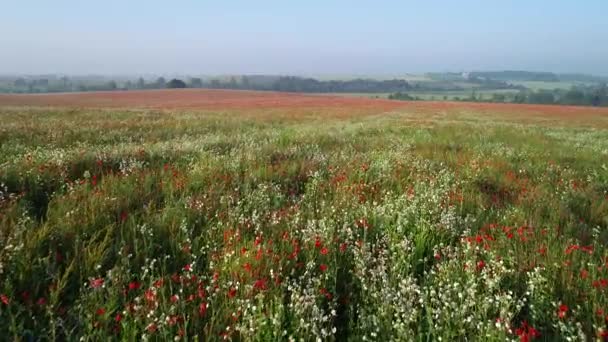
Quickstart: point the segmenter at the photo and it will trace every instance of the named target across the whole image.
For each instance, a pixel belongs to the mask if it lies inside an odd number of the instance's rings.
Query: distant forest
[[[71,79],[67,77],[55,78],[22,78],[0,80],[0,92],[25,93],[102,91],[175,88],[175,84],[184,85],[189,88],[229,89],[316,93],[386,93],[412,91],[455,91],[467,89],[452,82],[418,82],[412,83],[402,79],[380,80],[359,78],[350,80],[316,80],[318,79],[292,76],[275,76],[255,75],[253,76],[237,76],[221,79],[217,78],[207,79],[193,77],[185,81],[174,79],[168,82],[163,76],[151,81],[140,78],[136,80],[125,80],[121,81],[96,79]],[[475,79],[470,81],[479,89],[523,89],[523,87],[509,84],[503,81]]]
[[[411,81],[396,78],[385,80],[366,78],[360,78],[345,80],[320,80],[313,78],[290,76],[252,75],[220,77],[211,78],[189,77],[168,80],[163,77],[148,79],[140,77],[136,79],[110,79],[98,76],[85,76],[73,77],[52,75],[19,77],[12,76],[0,76],[0,92],[9,93],[33,93],[140,90],[150,89],[185,88],[227,89],[310,93],[359,93],[387,97],[396,100],[424,100],[419,94],[429,93],[436,94],[445,100],[491,102],[608,106],[608,97],[606,83],[608,78],[581,74],[557,74],[546,72],[512,71],[493,71],[487,72],[453,73],[426,73],[423,80]],[[545,82],[549,85],[561,82],[569,82],[573,85],[568,89],[531,89],[524,87],[525,82]],[[466,95],[447,97],[448,92],[458,92]]]
[[[544,104],[563,105],[590,106],[608,106],[608,88],[605,83],[597,86],[577,87],[567,90],[560,89],[548,90],[524,90],[514,94],[494,93],[489,98],[481,96],[473,90],[469,96],[452,98],[454,101],[477,102],[510,103]],[[402,92],[398,92],[389,95],[388,98],[393,100],[412,101],[422,101],[423,99],[414,95]]]

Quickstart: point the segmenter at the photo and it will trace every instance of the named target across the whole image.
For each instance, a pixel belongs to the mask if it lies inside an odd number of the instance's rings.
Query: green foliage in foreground
[[[93,340],[215,340],[224,338],[247,341],[290,340],[530,340],[601,339],[605,333],[608,308],[607,230],[608,226],[608,132],[589,128],[546,127],[473,120],[415,124],[397,114],[380,119],[263,121],[224,113],[204,113],[3,110],[0,134],[0,335],[8,339]]]

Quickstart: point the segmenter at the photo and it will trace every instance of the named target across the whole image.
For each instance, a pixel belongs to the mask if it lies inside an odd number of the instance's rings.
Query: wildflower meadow
[[[204,341],[223,340],[246,341],[603,341],[608,335],[608,120],[602,115],[584,120],[529,118],[488,110],[419,112],[405,108],[378,115],[366,113],[350,116],[334,108],[312,108],[295,112],[281,109],[171,110],[137,109],[78,109],[5,107],[0,114],[0,340],[49,341]]]

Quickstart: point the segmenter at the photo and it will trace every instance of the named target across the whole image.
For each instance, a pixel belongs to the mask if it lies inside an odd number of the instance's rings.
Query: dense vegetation
[[[312,78],[289,76],[266,76],[262,75],[252,76],[245,75],[237,77],[203,79],[196,77],[190,78],[188,84],[184,83],[184,86],[194,88],[257,90],[314,93],[379,93],[413,91],[434,91],[461,90],[468,89],[458,83],[469,82],[471,87],[478,89],[526,89],[521,86],[510,85],[506,82],[487,79],[473,78],[466,80],[461,79],[457,82],[450,81],[440,82],[409,82],[403,79],[381,80],[359,78],[347,80],[319,80]],[[163,76],[152,81],[141,78],[134,81],[128,79],[117,81],[103,78],[81,79],[71,79],[67,77],[51,78],[33,78],[29,79],[21,78],[0,80],[0,92],[25,93],[87,91],[130,90],[176,88],[172,82],[167,82]]]
[[[605,83],[598,86],[584,87],[574,87],[569,90],[564,90],[558,89],[552,90],[522,91],[510,94],[498,93],[493,93],[490,97],[479,95],[474,91],[471,92],[470,96],[454,98],[457,100],[472,102],[516,103],[565,105],[588,106],[608,106],[608,88]],[[416,100],[424,100],[413,93],[396,92],[388,95],[388,99],[409,101]]]
[[[265,110],[204,112],[2,109],[0,131],[0,335],[9,340],[195,340],[230,339],[248,341],[293,340],[506,340],[587,340],[605,337],[608,308],[608,133],[592,125],[605,125],[602,117],[586,119],[584,126],[545,126],[542,120],[521,125],[504,114],[455,112],[446,121],[416,111],[380,116],[342,118],[327,108],[295,112]]]

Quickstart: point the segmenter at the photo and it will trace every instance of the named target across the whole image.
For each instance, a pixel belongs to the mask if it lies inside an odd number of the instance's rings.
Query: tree
[[[241,83],[243,88],[245,89],[249,89],[250,87],[250,81],[248,76],[242,76]]]
[[[504,94],[498,93],[494,93],[492,96],[492,101],[494,102],[498,102],[500,103],[505,102],[505,98],[506,98]]]
[[[66,91],[71,89],[71,85],[70,80],[67,76],[64,76],[60,78],[60,79],[62,83],[63,90]]]
[[[564,104],[573,105],[582,105],[584,101],[585,95],[582,91],[575,89],[571,89],[564,95],[561,102]]]
[[[110,90],[115,90],[117,89],[117,85],[115,81],[113,80],[112,80],[107,83],[107,88]]]
[[[143,78],[141,77],[137,80],[137,85],[135,86],[139,89],[144,89],[145,87],[145,82]]]
[[[159,77],[156,82],[157,87],[161,89],[166,87],[166,81],[164,77]]]
[[[228,86],[229,89],[238,89],[238,85],[235,77],[233,75],[230,79]]]
[[[186,84],[184,81],[177,79],[173,79],[166,84],[166,88],[174,89],[179,88],[186,88]]]
[[[27,86],[27,84],[26,80],[22,78],[18,78],[18,79],[14,81],[14,86],[19,88],[23,88]]]
[[[195,88],[202,88],[203,86],[203,84],[201,78],[191,78],[190,83],[190,87]]]
[[[534,92],[531,92],[528,97],[528,103],[535,104],[554,104],[555,102],[555,98],[553,93],[549,91],[538,91]]]
[[[515,95],[513,101],[515,103],[525,103],[527,98],[527,96],[525,92],[520,92],[516,94]]]

